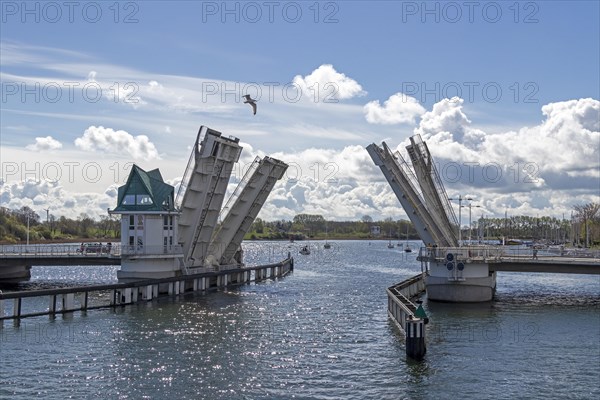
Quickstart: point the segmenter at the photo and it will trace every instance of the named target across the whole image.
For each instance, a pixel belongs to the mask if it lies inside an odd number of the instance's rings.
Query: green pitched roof
[[[158,169],[156,169],[146,172],[135,164],[132,168],[128,178],[126,184],[118,188],[118,202],[117,206],[113,211],[117,212],[130,211],[174,211],[174,187],[165,183]]]

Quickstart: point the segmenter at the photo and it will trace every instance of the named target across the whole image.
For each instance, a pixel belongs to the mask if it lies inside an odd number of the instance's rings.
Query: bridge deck
[[[2,267],[23,266],[54,266],[77,265],[120,265],[121,261],[121,250],[119,245],[98,247],[99,248],[76,245],[4,245],[0,247],[0,270]]]
[[[448,254],[452,253],[453,257],[466,263],[485,263],[489,265],[489,270],[499,272],[528,272],[551,273],[594,274],[600,274],[600,252],[562,251],[540,250],[536,252],[532,248],[516,249],[508,249],[501,247],[488,247],[467,246],[454,248],[421,248],[420,253],[417,259],[423,262],[428,262],[446,263]]]
[[[589,274],[600,274],[600,259],[596,258],[552,257],[540,257],[533,259],[532,257],[516,256],[502,258],[497,262],[490,264],[490,270],[500,272],[529,272],[552,273]]]

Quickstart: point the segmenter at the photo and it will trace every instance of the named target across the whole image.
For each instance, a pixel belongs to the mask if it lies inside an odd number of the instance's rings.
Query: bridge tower
[[[177,235],[179,212],[175,209],[174,198],[174,187],[165,183],[158,169],[147,172],[134,164],[125,185],[118,188],[118,198],[116,208],[108,213],[121,215],[121,269],[117,272],[118,280],[127,281],[151,278],[160,278],[176,276],[181,274],[181,268],[180,261],[183,255],[180,247],[177,243]]]

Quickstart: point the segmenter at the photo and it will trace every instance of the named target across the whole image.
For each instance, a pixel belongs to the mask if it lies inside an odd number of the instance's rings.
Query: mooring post
[[[417,360],[422,360],[424,357],[426,352],[425,333],[425,324],[423,319],[416,319],[409,316],[406,322],[405,328],[406,338],[406,353],[408,357]]]
[[[50,295],[49,298],[49,313],[50,315],[54,315],[56,311],[56,295]]]
[[[21,312],[22,298],[20,297],[18,298],[14,298],[13,301],[13,316],[16,317],[20,318],[21,314]]]
[[[3,318],[5,314],[4,307],[4,300],[0,299],[0,319],[2,319]]]

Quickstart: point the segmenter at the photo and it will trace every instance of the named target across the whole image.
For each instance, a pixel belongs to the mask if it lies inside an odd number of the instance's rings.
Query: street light
[[[26,240],[26,244],[29,245],[29,241],[30,223],[30,216],[28,212],[27,215],[27,231]]]
[[[472,202],[469,202],[468,206],[469,210],[469,242],[471,242],[472,238],[472,227],[471,212],[471,208],[474,207],[482,207],[479,205],[472,205]]]
[[[462,201],[465,200],[473,200],[472,198],[468,197],[463,198],[462,195],[459,195],[458,198],[448,198],[449,201],[458,200],[459,204],[459,209],[458,238],[458,245],[460,248],[461,244],[461,223],[462,223],[461,219],[461,215]]]

